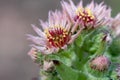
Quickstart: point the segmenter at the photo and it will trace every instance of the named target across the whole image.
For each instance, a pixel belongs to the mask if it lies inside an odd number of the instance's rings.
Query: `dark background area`
[[[32,78],[40,76],[39,75],[39,68],[31,59],[27,54],[30,49],[29,45],[31,41],[27,41],[25,34],[35,34],[31,26],[31,24],[34,24],[39,25],[39,21],[37,20],[41,19],[45,21],[46,20],[47,20],[48,15],[48,11],[51,10],[60,9],[60,0],[0,0],[0,80],[32,80]],[[113,16],[118,12],[120,11],[120,4],[119,6],[120,0],[105,0],[104,2],[112,8],[114,13],[113,12]],[[83,0],[84,2],[84,4],[88,3],[92,0]],[[99,3],[104,0],[94,0],[94,1]],[[79,2],[79,0],[74,0],[75,3]]]

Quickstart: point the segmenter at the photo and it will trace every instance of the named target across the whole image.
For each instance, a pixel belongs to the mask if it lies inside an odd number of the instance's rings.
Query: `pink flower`
[[[120,12],[115,18],[111,18],[110,28],[112,29],[115,34],[115,36],[116,36],[120,35]]]
[[[93,28],[105,25],[108,25],[109,19],[111,15],[111,10],[109,7],[108,9],[106,5],[103,5],[103,2],[99,4],[93,2],[93,1],[89,4],[87,6],[83,7],[83,5],[82,1],[79,2],[77,6],[71,1],[73,0],[69,0],[69,3],[64,1],[61,2],[62,6],[64,12],[65,11],[70,21],[74,24],[74,23],[78,23],[80,27],[83,26],[86,28]]]
[[[82,28],[78,30],[76,34],[73,33],[75,32],[78,25],[77,24],[73,25],[70,25],[72,24],[68,22],[68,18],[67,17],[64,13],[64,12],[62,13],[58,11],[52,12],[50,10],[49,14],[48,18],[49,18],[47,22],[43,22],[41,19],[40,21],[42,28],[43,29],[40,29],[34,25],[32,25],[33,28],[39,36],[36,36],[28,35],[28,39],[34,42],[33,46],[32,44],[31,46],[35,48],[37,51],[42,53],[43,54],[48,54],[55,53],[59,51],[59,49],[66,49],[68,44],[72,43],[74,40],[80,33],[82,29]]]

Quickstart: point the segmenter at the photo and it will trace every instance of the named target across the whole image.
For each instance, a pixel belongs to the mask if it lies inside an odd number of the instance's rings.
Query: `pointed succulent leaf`
[[[58,73],[61,80],[79,80],[84,79],[82,80],[87,80],[87,78],[85,74],[79,71],[77,71],[73,69],[72,68],[67,66],[63,64],[60,64],[56,66],[56,69]]]

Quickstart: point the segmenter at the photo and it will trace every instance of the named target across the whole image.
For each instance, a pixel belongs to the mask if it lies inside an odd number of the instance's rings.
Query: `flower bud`
[[[110,62],[108,58],[102,55],[100,56],[98,56],[94,58],[90,61],[90,65],[91,69],[93,69],[99,71],[104,71],[108,69],[110,64]]]
[[[107,33],[106,33],[104,37],[103,36],[103,41],[105,41],[109,43],[113,42],[112,41],[111,35]]]
[[[43,66],[43,70],[48,71],[49,71],[53,70],[54,66],[53,62],[51,61],[44,61]]]
[[[117,78],[120,79],[120,64],[118,65],[117,66],[116,70],[117,74]]]
[[[28,54],[34,62],[35,60],[36,62],[37,56],[37,52],[35,48],[32,48],[28,53]]]

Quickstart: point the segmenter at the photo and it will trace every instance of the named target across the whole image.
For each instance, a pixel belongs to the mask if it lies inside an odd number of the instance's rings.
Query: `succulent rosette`
[[[26,36],[28,36],[28,40],[32,41],[33,43],[34,44],[30,45],[32,47],[28,54],[33,60],[35,63],[39,64],[40,68],[40,72],[41,78],[43,80],[119,80],[119,66],[115,65],[116,64],[120,64],[120,59],[119,61],[120,55],[120,49],[119,44],[120,38],[118,37],[119,33],[120,20],[120,14],[119,14],[114,18],[111,17],[111,8],[106,5],[102,2],[98,4],[93,1],[89,4],[85,6],[83,6],[83,1],[81,1],[76,5],[74,4],[72,0],[67,1],[61,1],[61,3],[62,9],[59,11],[57,10],[53,12],[49,10],[48,19],[48,20],[44,22],[45,21],[40,20],[40,27],[33,25],[32,26],[35,32],[36,32],[38,36],[34,36],[30,34]]]

